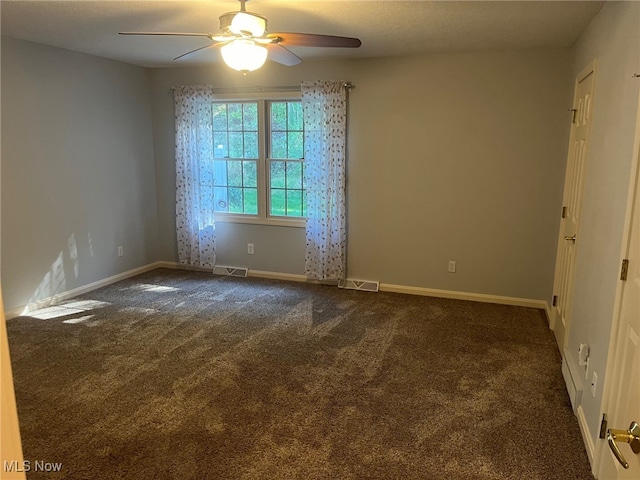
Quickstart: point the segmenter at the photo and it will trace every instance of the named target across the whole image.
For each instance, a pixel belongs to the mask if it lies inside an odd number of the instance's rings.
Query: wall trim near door
[[[140,274],[159,268],[164,268],[208,272],[212,273],[213,269],[185,265],[175,262],[159,261],[130,270],[53,296],[33,302],[21,307],[5,312],[7,320],[24,315],[38,309],[55,305],[74,297]],[[420,287],[380,283],[380,291],[472,301],[535,308],[544,310],[547,316],[547,322],[550,317],[550,309],[548,303],[543,300],[530,299],[486,294],[435,289]],[[253,270],[249,269],[248,276],[252,277],[320,284],[336,284],[336,282],[322,282],[300,274],[287,273]],[[363,295],[376,293],[363,292]]]

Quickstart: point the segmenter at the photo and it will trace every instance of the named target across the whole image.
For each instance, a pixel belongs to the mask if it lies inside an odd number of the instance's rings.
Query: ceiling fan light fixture
[[[235,70],[245,73],[256,70],[264,65],[268,52],[266,47],[256,44],[253,40],[247,39],[236,39],[221,47],[221,52],[224,62],[230,67]]]

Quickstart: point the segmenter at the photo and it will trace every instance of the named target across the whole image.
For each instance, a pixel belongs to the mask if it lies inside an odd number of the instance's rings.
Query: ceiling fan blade
[[[353,48],[357,48],[361,46],[361,42],[358,38],[344,37],[327,35],[300,33],[289,33],[269,33],[266,38],[280,39],[279,43],[285,46],[318,47],[332,47]]]
[[[119,32],[120,35],[149,35],[172,36],[188,36],[207,37],[211,38],[214,34],[206,33],[194,33],[172,32]]]
[[[273,61],[282,64],[286,66],[292,66],[300,64],[302,61],[299,57],[289,50],[281,45],[274,43],[265,45],[268,51],[268,58]]]
[[[212,43],[210,44],[209,44],[187,52],[178,56],[173,59],[174,61],[194,53],[201,50],[209,48],[215,46],[219,46],[222,44],[220,43]]]

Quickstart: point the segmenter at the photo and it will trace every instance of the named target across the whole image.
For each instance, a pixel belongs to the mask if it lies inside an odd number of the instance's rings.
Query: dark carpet
[[[210,274],[160,269],[95,291],[62,304],[7,322],[25,460],[62,464],[60,472],[28,472],[28,479],[386,479],[555,480],[593,479],[576,420],[572,412],[560,370],[560,357],[543,312],[535,309],[386,293],[365,293],[317,285],[249,278],[218,277]]]

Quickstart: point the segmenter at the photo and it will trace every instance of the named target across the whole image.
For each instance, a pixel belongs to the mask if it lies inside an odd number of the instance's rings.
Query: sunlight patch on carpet
[[[175,292],[179,290],[174,287],[164,286],[160,285],[148,284],[139,283],[131,286],[127,289],[137,291],[154,292],[163,293],[170,292]]]
[[[72,315],[78,314],[110,305],[108,302],[104,302],[92,300],[84,300],[80,301],[69,302],[59,305],[45,308],[32,312],[27,316],[42,320],[50,320]]]

